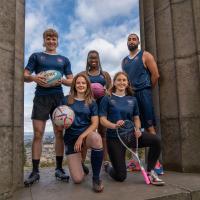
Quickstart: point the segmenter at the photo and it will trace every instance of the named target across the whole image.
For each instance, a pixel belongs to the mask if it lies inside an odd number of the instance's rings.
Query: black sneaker
[[[93,190],[98,193],[103,191],[104,187],[101,180],[93,180]]]
[[[33,183],[38,182],[39,182],[40,177],[39,172],[31,172],[31,173],[28,178],[24,181],[24,186],[27,187],[31,186]]]
[[[83,163],[82,162],[82,167],[85,175],[88,175],[89,173],[89,168]]]
[[[55,175],[56,179],[68,182],[69,180],[69,175],[65,173],[67,172],[63,171],[65,170],[61,168],[55,170]]]

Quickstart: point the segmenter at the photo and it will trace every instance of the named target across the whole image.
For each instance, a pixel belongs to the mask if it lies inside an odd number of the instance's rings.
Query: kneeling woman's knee
[[[92,147],[98,149],[102,148],[103,147],[102,143],[102,139],[100,135],[98,133],[94,133],[91,137]]]
[[[75,184],[79,184],[83,181],[83,177],[72,177],[72,179]]]

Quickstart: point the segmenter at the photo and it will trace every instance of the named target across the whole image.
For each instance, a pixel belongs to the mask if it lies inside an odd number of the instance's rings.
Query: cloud
[[[128,54],[127,46],[126,45],[127,35],[131,32],[139,33],[138,1],[139,0],[103,0],[99,1],[89,0],[67,0],[69,1],[59,0],[54,1],[50,0],[36,1],[26,0],[25,42],[25,63],[27,63],[28,57],[34,52],[43,51],[43,46],[42,48],[43,40],[42,35],[44,30],[50,27],[55,28],[59,34],[59,45],[58,52],[66,56],[70,59],[73,73],[75,74],[85,69],[87,52],[95,48],[100,54],[101,63],[104,70],[108,71],[112,75],[121,69],[120,67],[122,58]],[[30,118],[31,118],[32,102],[35,90],[35,84],[29,83],[25,85],[25,125],[26,129],[30,130],[32,126]],[[64,93],[67,94],[69,90],[69,87],[64,87]]]
[[[116,67],[120,67],[121,61],[124,56],[128,54],[128,52],[126,44],[127,36],[130,32],[134,32],[138,33],[138,18],[136,19],[127,21],[127,24],[122,24],[118,26],[112,26],[106,27],[103,26],[97,30],[93,32],[88,31],[87,27],[80,23],[81,22],[76,22],[70,27],[70,31],[64,36],[67,41],[68,54],[72,63],[74,73],[81,71],[85,68],[86,62],[86,57],[88,52],[93,49],[99,51],[101,57],[102,63],[106,70],[111,71]],[[130,27],[134,27],[131,31]]]
[[[133,7],[137,6],[138,2],[138,0],[117,0],[119,1],[113,0],[103,0],[99,1],[89,0],[78,0],[77,6],[75,11],[76,15],[80,18],[80,20],[86,24],[92,25],[98,25],[105,22],[107,20],[109,20],[115,17],[126,17],[130,15],[133,11]]]

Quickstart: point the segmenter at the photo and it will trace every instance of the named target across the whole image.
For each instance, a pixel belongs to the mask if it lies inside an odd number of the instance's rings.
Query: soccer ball
[[[74,120],[75,116],[74,111],[69,107],[65,105],[64,105],[57,107],[54,111],[52,115],[52,119],[54,124],[58,126],[62,126],[67,129],[68,128],[71,126]]]

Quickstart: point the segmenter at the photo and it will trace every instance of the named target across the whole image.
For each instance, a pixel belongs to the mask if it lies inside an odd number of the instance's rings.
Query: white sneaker
[[[148,173],[148,177],[152,185],[161,186],[165,185],[165,182],[159,178],[155,171],[153,170],[152,169],[150,173]]]

